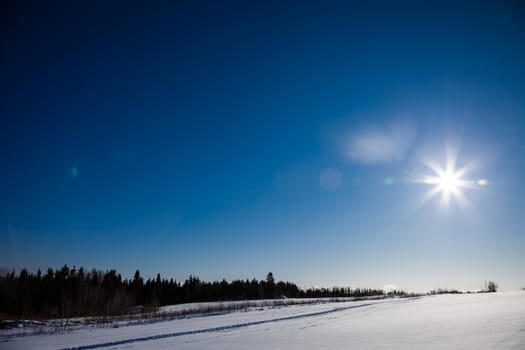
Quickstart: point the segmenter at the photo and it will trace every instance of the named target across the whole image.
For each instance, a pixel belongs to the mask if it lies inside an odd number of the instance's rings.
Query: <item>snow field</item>
[[[149,324],[123,325],[118,328],[86,327],[63,333],[19,336],[8,336],[0,334],[0,349],[201,349],[430,349],[525,349],[525,292],[505,292],[503,293],[448,295],[429,296],[420,298],[374,300],[283,306],[278,308],[255,308],[243,312],[177,319]]]

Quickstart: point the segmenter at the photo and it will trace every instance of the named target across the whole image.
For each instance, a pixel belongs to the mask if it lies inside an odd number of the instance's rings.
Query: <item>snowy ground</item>
[[[251,308],[247,311],[201,317],[190,317],[148,324],[132,325],[121,325],[117,328],[87,326],[71,331],[51,334],[15,335],[0,332],[0,349],[214,349],[408,349],[525,349],[525,292],[507,292],[505,293],[450,295],[431,296],[411,299],[392,299],[283,306],[278,308]]]

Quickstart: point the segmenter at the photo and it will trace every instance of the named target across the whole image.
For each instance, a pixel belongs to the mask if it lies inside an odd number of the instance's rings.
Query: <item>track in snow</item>
[[[133,338],[121,340],[81,346],[64,348],[60,350],[87,350],[127,344],[147,341],[191,335],[223,331],[270,323],[306,318],[319,316],[343,311],[351,309],[360,308],[375,305],[378,303],[367,303],[363,304],[343,307],[338,307],[333,309],[322,311],[291,316],[277,318],[265,320],[248,322],[230,325],[209,328],[187,331],[176,332],[143,337]]]

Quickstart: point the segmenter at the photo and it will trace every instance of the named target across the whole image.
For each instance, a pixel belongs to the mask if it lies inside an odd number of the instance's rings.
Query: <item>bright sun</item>
[[[473,165],[469,164],[461,168],[456,168],[456,158],[452,152],[447,152],[447,156],[445,166],[435,162],[425,161],[424,163],[432,173],[424,175],[418,181],[433,186],[424,194],[423,203],[428,201],[440,193],[441,199],[440,207],[447,208],[450,203],[452,197],[461,204],[466,206],[467,202],[463,191],[468,188],[472,188],[471,182],[463,178]]]
[[[453,197],[461,203],[463,203],[465,198],[462,191],[466,186],[466,181],[462,180],[461,176],[461,172],[450,169],[444,170],[437,167],[432,167],[435,173],[435,174],[424,177],[423,182],[433,186],[425,195],[425,202],[437,195],[441,193],[441,207],[444,208],[448,207],[450,203],[450,199]]]
[[[438,181],[437,181],[441,191],[450,193],[451,192],[453,193],[458,191],[459,186],[460,188],[460,183],[458,174],[451,172],[447,172],[443,174],[442,174],[438,177]]]

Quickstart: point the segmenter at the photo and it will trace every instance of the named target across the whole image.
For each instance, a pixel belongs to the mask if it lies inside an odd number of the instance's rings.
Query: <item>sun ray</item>
[[[429,201],[433,198],[440,192],[439,188],[435,187],[433,187],[425,192],[420,203],[421,206],[428,202]]]

